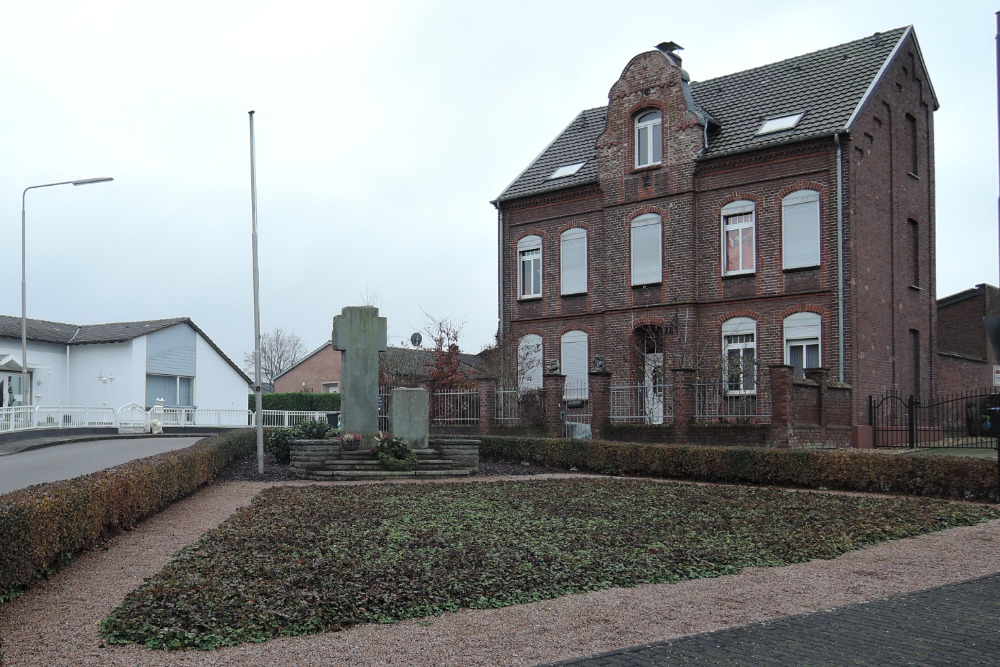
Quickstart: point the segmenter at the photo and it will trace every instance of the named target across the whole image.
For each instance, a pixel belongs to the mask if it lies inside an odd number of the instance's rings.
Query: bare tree
[[[458,346],[460,336],[465,325],[465,321],[445,316],[439,317],[432,315],[421,309],[426,319],[424,330],[433,344],[433,351],[438,352],[447,352],[451,346]]]
[[[304,354],[305,350],[299,337],[293,333],[285,333],[281,327],[277,327],[271,332],[266,332],[261,335],[261,382],[271,384],[275,377],[295,364]],[[255,363],[254,352],[244,353],[243,362],[243,369],[253,378],[255,371]]]

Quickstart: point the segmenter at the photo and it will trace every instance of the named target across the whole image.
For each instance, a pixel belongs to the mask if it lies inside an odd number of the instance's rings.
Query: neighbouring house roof
[[[429,377],[427,366],[433,364],[436,358],[436,351],[423,349],[413,349],[389,346],[383,356],[383,362],[389,366],[388,370],[394,374],[420,380]],[[478,371],[482,362],[478,355],[459,353],[459,360],[464,371],[474,373]]]
[[[39,342],[70,345],[120,343],[182,323],[187,324],[201,335],[217,353],[249,383],[250,379],[189,317],[86,325],[78,325],[27,318],[26,323],[26,335],[28,340]],[[0,314],[0,338],[21,339],[21,318]]]
[[[708,146],[698,158],[702,160],[847,132],[857,112],[867,99],[892,56],[906,37],[912,33],[912,27],[903,27],[760,67],[700,82],[690,82],[690,88],[695,110],[711,120]],[[598,182],[596,140],[604,130],[607,106],[583,111],[495,200],[500,202]],[[802,119],[793,129],[758,136],[757,132],[766,119],[804,112]],[[575,175],[557,179],[549,178],[557,167],[581,162],[586,163]],[[929,80],[927,85],[930,96],[935,99]]]
[[[983,283],[972,288],[938,299],[937,304],[938,308],[949,306],[974,297],[986,294],[988,290],[994,293],[999,292],[997,287]]]

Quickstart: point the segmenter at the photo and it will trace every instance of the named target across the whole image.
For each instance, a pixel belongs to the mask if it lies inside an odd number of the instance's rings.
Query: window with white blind
[[[785,317],[783,324],[783,332],[785,352],[785,363],[793,367],[793,375],[797,377],[804,377],[804,370],[810,368],[819,368],[821,364],[821,317],[817,313],[801,312]]]
[[[662,163],[662,113],[656,109],[639,115],[635,121],[635,167],[642,167]]]
[[[750,318],[740,317],[728,320],[722,324],[725,381],[728,394],[756,394],[756,321]]]
[[[782,252],[784,269],[818,266],[820,262],[820,213],[818,192],[810,190],[802,190],[790,194],[782,199]]]
[[[578,398],[582,396],[585,401],[588,396],[588,368],[587,364],[588,352],[588,336],[584,331],[567,331],[561,338],[561,366],[562,372],[565,376],[565,389],[564,394],[573,398]]]
[[[542,340],[541,336],[534,334],[528,334],[521,338],[518,345],[518,357],[517,361],[518,377],[518,389],[522,391],[540,389],[542,388],[542,377],[543,361]]]
[[[164,407],[193,407],[193,386],[194,378],[181,376],[170,376],[146,374],[146,408],[152,407],[158,404],[156,399],[162,399]]]
[[[662,230],[661,217],[656,214],[644,214],[634,219],[631,224],[631,284],[635,286],[658,283],[662,281]]]
[[[729,275],[755,272],[755,203],[743,200],[728,204],[722,210],[722,251],[723,273]]]
[[[585,228],[574,228],[561,233],[561,294],[566,295],[583,293],[587,292],[587,233]]]
[[[522,238],[518,243],[518,262],[519,266],[518,275],[518,294],[521,299],[541,297],[542,293],[541,289],[542,263],[541,237],[532,235]]]

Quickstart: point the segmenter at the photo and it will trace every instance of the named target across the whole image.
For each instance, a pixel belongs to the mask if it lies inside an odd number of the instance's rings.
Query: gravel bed
[[[341,632],[280,639],[205,652],[194,650],[167,653],[133,645],[105,646],[95,626],[129,591],[164,566],[172,554],[223,520],[268,485],[305,483],[230,481],[205,488],[107,543],[106,548],[78,555],[66,569],[0,608],[0,663],[7,665],[421,665],[527,665],[587,655],[612,649],[854,603],[1000,572],[1000,521],[949,530],[854,551],[830,561],[816,561],[778,568],[751,568],[725,577],[602,591],[498,609],[459,612],[387,625],[364,625]],[[472,484],[512,478],[508,475],[485,475]]]

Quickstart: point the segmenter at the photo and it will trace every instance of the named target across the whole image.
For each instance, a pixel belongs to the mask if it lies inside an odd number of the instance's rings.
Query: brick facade
[[[796,141],[766,142],[716,157],[706,156],[706,134],[720,137],[736,128],[712,126],[691,100],[677,54],[650,51],[634,57],[610,91],[605,120],[591,151],[597,163],[597,181],[514,196],[510,188],[497,200],[501,225],[501,327],[505,336],[517,339],[530,332],[542,335],[544,360],[561,358],[561,335],[577,329],[588,334],[588,359],[603,355],[614,383],[640,381],[645,372],[643,338],[652,327],[665,372],[691,366],[698,376],[713,372],[723,358],[723,323],[737,317],[753,320],[758,365],[786,364],[784,318],[797,313],[816,313],[821,321],[821,366],[831,368],[831,379],[853,386],[852,420],[867,421],[867,394],[893,388],[928,397],[934,388],[935,315],[933,111],[937,106],[911,30],[903,35],[857,110],[848,131]],[[783,269],[782,199],[801,189],[819,194],[820,242],[818,267]],[[735,200],[754,203],[754,271],[739,275],[723,275],[722,208]],[[661,216],[662,278],[657,283],[631,286],[632,221],[648,212]],[[587,293],[563,296],[560,292],[560,233],[573,227],[587,230]],[[518,240],[530,234],[542,238],[542,297],[518,299]],[[662,112],[663,157],[660,164],[635,168],[635,117],[650,110]],[[595,122],[593,111],[583,113],[569,130]]]
[[[289,393],[305,391],[311,393],[326,393],[328,389],[323,384],[336,383],[339,391],[341,372],[341,352],[333,349],[331,344],[328,343],[303,360],[274,379],[275,393]]]
[[[938,325],[939,332],[937,365],[939,393],[949,394],[983,388],[992,385],[993,366],[998,362],[985,328],[983,318],[987,316],[1000,317],[1000,289],[986,284],[980,284],[971,289],[940,299],[937,303]]]

